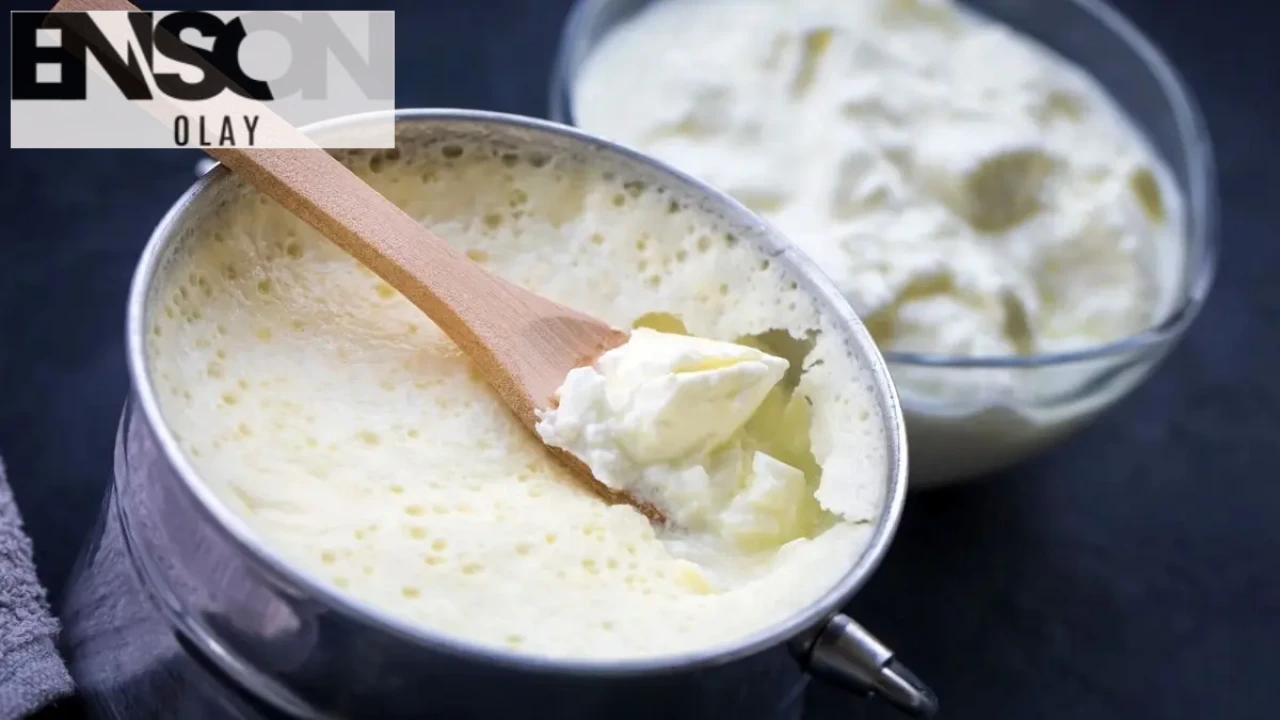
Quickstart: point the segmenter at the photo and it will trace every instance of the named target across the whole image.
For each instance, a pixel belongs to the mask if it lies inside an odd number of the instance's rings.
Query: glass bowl
[[[905,411],[913,488],[928,487],[982,476],[1033,456],[1082,427],[1139,385],[1174,346],[1198,314],[1212,285],[1217,257],[1217,199],[1211,146],[1204,121],[1187,87],[1166,58],[1131,22],[1100,0],[966,0],[960,4],[1033,37],[1095,78],[1159,155],[1182,196],[1185,251],[1181,277],[1168,312],[1149,327],[1117,341],[1068,352],[1023,356],[967,357],[884,351]],[[550,115],[556,121],[573,125],[573,87],[577,72],[600,39],[652,0],[578,0],[567,19],[552,80]],[[972,390],[943,400],[919,389],[942,384]]]

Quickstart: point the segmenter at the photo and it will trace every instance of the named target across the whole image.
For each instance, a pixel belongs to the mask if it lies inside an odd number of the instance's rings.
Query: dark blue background
[[[1217,149],[1223,210],[1221,267],[1212,299],[1185,341],[1147,384],[1093,426],[1044,457],[982,484],[912,497],[899,538],[885,565],[852,607],[856,614],[937,689],[949,718],[1254,718],[1275,715],[1280,696],[1280,342],[1280,246],[1276,237],[1280,54],[1273,41],[1280,9],[1275,3],[1222,0],[1115,0],[1172,57],[1202,102]],[[152,227],[193,177],[194,152],[3,152],[0,166],[0,448],[35,545],[40,574],[56,601],[109,478],[115,424],[127,387],[122,344],[123,311],[130,271]],[[543,116],[553,49],[570,0],[421,0],[369,4],[397,9],[397,105],[481,108]],[[813,716],[838,717],[858,706],[835,692],[818,690]],[[251,2],[169,2],[155,8],[257,6]],[[309,1],[271,5],[316,8],[360,5]]]

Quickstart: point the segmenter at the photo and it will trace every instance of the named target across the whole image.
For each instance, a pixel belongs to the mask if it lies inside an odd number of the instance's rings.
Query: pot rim
[[[159,407],[147,357],[147,298],[180,219],[199,195],[231,172],[219,165],[200,178],[176,200],[151,233],[131,282],[126,317],[127,364],[135,398],[162,452],[201,513],[271,582],[325,603],[325,607],[367,627],[424,648],[520,670],[600,677],[661,675],[719,665],[759,653],[805,633],[839,612],[843,604],[866,582],[885,556],[900,520],[907,490],[907,459],[904,417],[884,359],[846,300],[815,264],[773,228],[727,195],[655,159],[565,125],[518,115],[486,111],[440,108],[396,110],[345,116],[303,127],[308,133],[357,124],[372,117],[392,113],[397,124],[416,122],[458,122],[509,127],[558,136],[671,177],[674,182],[718,207],[729,222],[751,226],[764,252],[776,251],[826,310],[844,327],[855,358],[875,379],[875,398],[885,422],[888,468],[881,513],[862,552],[836,584],[790,617],[733,641],[679,654],[627,659],[548,658],[507,651],[420,626],[330,586],[306,570],[295,566],[267,544],[206,485],[180,448]]]

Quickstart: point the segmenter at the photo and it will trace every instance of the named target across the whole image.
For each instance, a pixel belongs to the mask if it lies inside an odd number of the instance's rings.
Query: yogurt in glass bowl
[[[868,326],[890,365],[906,416],[914,488],[976,477],[1023,460],[1078,429],[1140,384],[1196,317],[1212,283],[1216,255],[1214,179],[1209,141],[1196,105],[1168,62],[1129,22],[1099,0],[1046,0],[1039,2],[916,0],[580,0],[568,19],[552,89],[552,117],[653,155],[726,191],[773,224],[823,268]]]

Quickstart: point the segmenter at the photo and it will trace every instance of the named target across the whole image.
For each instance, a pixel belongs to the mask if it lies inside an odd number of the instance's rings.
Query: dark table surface
[[[1200,98],[1216,145],[1222,201],[1223,256],[1214,294],[1192,332],[1151,380],[1090,428],[1036,460],[980,484],[912,496],[898,540],[882,569],[852,606],[857,615],[940,693],[946,718],[1253,718],[1275,716],[1280,694],[1280,241],[1276,238],[1280,52],[1273,39],[1280,6],[1241,0],[1117,0],[1117,4],[1166,50]],[[113,435],[127,384],[122,347],[123,310],[130,271],[152,227],[193,176],[194,153],[179,151],[5,151],[0,166],[0,447],[35,544],[39,571],[56,604],[109,478]],[[553,49],[569,0],[420,0],[396,5],[398,34],[397,105],[480,108],[543,116]],[[854,705],[836,692],[818,690],[814,716],[841,717]],[[353,6],[308,0],[307,8]],[[173,1],[166,8],[210,5]],[[75,702],[59,714],[76,717]]]

